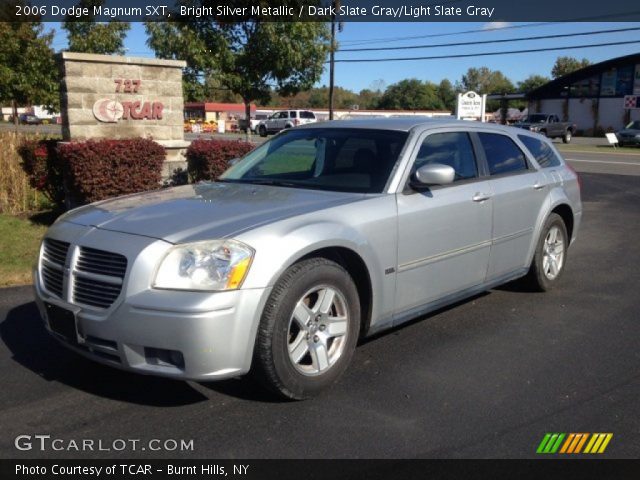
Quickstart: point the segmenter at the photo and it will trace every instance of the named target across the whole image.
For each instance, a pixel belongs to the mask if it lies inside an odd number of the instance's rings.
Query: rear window
[[[309,111],[301,111],[300,114],[300,118],[311,119],[315,119],[315,115],[313,112]]]
[[[487,133],[482,132],[478,134],[484,150],[491,175],[498,175],[508,173],[512,173],[527,170],[527,165],[525,155],[515,143],[506,135]]]
[[[556,167],[562,164],[556,153],[544,142],[528,136],[520,135],[518,137],[526,147],[542,168]]]

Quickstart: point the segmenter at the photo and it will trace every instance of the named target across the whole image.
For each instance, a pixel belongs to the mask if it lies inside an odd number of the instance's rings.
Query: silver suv
[[[534,290],[548,290],[558,282],[565,268],[569,244],[576,238],[582,211],[578,178],[546,138],[524,130],[479,123],[405,118],[337,121],[286,130],[249,153],[214,182],[183,186],[100,202],[73,210],[60,218],[45,235],[34,276],[37,301],[47,329],[70,349],[105,364],[136,372],[203,381],[234,377],[252,371],[271,389],[286,397],[300,399],[314,395],[334,382],[348,366],[359,338],[394,326],[519,277]]]
[[[284,129],[317,122],[316,116],[312,111],[306,110],[287,110],[276,112],[266,119],[261,121],[257,126],[256,129],[260,136],[265,137],[271,133],[276,133]]]

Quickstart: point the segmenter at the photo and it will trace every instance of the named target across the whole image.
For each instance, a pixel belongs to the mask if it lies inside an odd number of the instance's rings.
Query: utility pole
[[[329,120],[333,120],[334,116],[334,85],[335,63],[334,57],[336,48],[336,42],[335,38],[336,32],[336,13],[340,7],[340,0],[332,0],[331,27],[331,35],[330,58],[330,69],[329,92]],[[338,26],[338,30],[342,31],[342,25],[341,22]]]

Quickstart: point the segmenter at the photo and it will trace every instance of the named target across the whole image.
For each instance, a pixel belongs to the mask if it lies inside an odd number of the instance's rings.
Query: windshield
[[[547,118],[547,115],[543,114],[531,114],[533,115],[528,115],[524,120],[525,122],[532,123],[542,123],[546,122]]]
[[[220,177],[219,181],[277,185],[291,187],[353,192],[358,193],[379,193],[383,191],[408,135],[408,132],[362,129],[313,128],[288,130],[270,140],[250,153],[242,160],[230,168]]]
[[[640,130],[640,121],[632,121],[632,122],[628,124],[625,128],[628,129]]]

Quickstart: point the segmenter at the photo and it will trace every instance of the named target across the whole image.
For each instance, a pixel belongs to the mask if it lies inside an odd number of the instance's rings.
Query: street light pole
[[[330,73],[329,96],[329,120],[333,120],[334,112],[333,110],[334,106],[333,99],[334,101],[334,73],[335,67],[334,62],[335,46],[335,39],[336,17],[334,12],[332,10],[331,19],[331,35],[330,58]],[[335,0],[332,2],[332,6],[335,8],[337,3]]]

